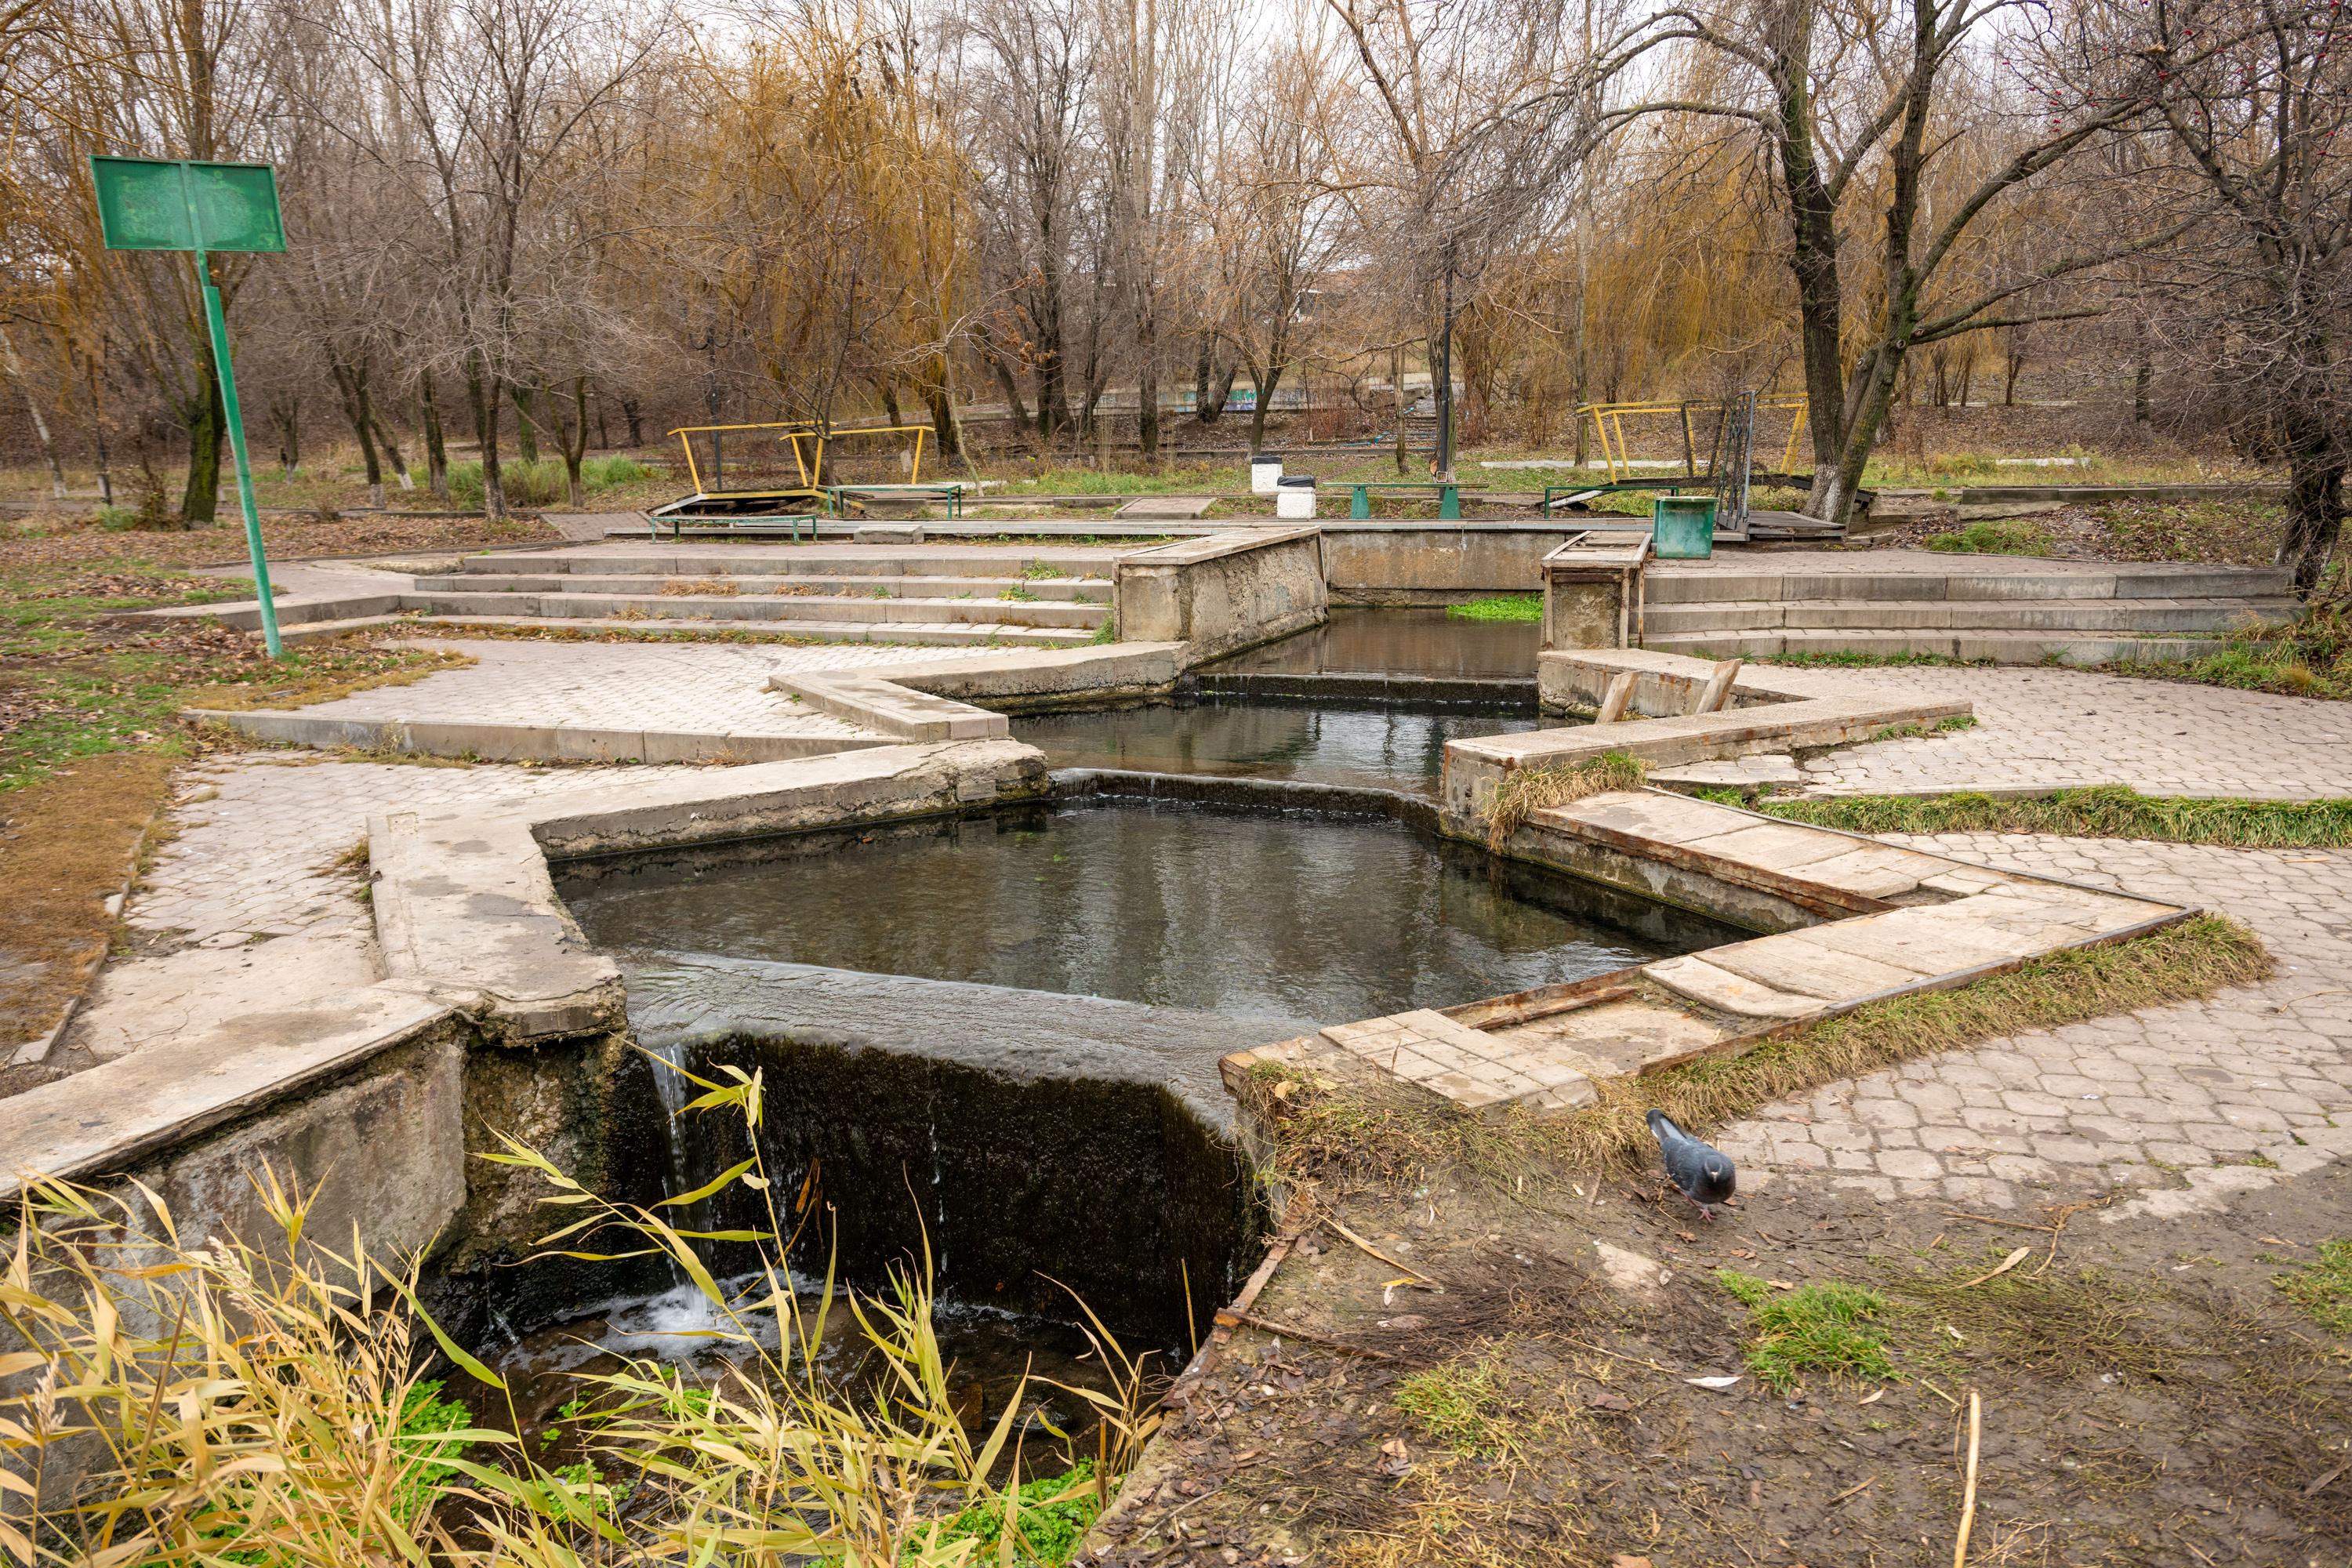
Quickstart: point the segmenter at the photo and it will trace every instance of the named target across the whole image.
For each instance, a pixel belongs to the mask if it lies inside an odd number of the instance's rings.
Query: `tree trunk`
[[[484,368],[478,350],[467,354],[467,374],[468,395],[478,437],[486,516],[494,521],[503,521],[508,515],[499,466],[497,394]]]
[[[1393,446],[1396,472],[1401,476],[1408,470],[1408,446],[1406,431],[1406,402],[1402,376],[1402,346],[1398,345],[1391,348],[1389,361],[1394,415]]]
[[[2292,569],[2295,591],[2307,595],[2317,586],[2341,531],[2345,511],[2346,454],[2331,435],[2326,420],[2308,403],[2290,414],[2286,422],[2290,470],[2286,523],[2273,563]]]
[[[190,441],[189,471],[180,509],[184,526],[191,528],[211,526],[216,520],[226,418],[216,379],[206,374],[199,395],[181,405],[188,426]],[[203,366],[208,373],[212,363],[208,338],[202,357]]]
[[[94,356],[85,367],[90,395],[92,434],[96,458],[96,472],[102,505],[110,507],[115,503],[106,437],[106,423],[97,360]]]
[[[0,331],[0,370],[16,384],[22,395],[36,435],[37,446],[50,472],[55,498],[61,500],[68,495],[68,486],[48,424],[39,405],[31,384],[24,376],[11,341],[5,331]]]
[[[373,424],[363,405],[363,388],[355,371],[331,354],[328,364],[348,422],[352,428],[362,456],[371,506],[380,510],[384,506],[384,490],[379,455],[373,439]]]
[[[623,414],[628,428],[630,444],[633,448],[643,446],[643,440],[640,407],[635,399],[625,399],[622,405]]]
[[[1270,363],[1262,379],[1254,375],[1253,381],[1258,391],[1252,416],[1250,441],[1250,451],[1254,456],[1263,449],[1265,428],[1272,400],[1286,366],[1279,363]]]
[[[518,458],[524,464],[534,464],[539,460],[536,424],[532,410],[530,388],[515,383],[509,389],[512,401],[518,412]]]
[[[446,506],[450,500],[446,444],[432,379],[429,373],[420,378],[418,395],[419,413],[428,471],[428,488],[432,496]]]
[[[385,426],[383,416],[375,407],[366,386],[362,382],[361,388],[362,407],[378,447],[392,467],[394,475],[404,491],[413,492],[415,488],[408,466],[401,450]]]
[[[282,475],[290,480],[299,468],[300,398],[290,395],[278,395],[270,400],[270,419],[278,433]]]
[[[572,391],[572,413],[568,422],[557,412],[561,405],[551,391],[548,401],[551,413],[556,416],[566,472],[569,504],[574,511],[585,510],[585,495],[583,468],[587,440],[588,415],[586,377],[575,376]]]
[[[1148,350],[1138,372],[1138,428],[1139,455],[1143,462],[1156,465],[1160,459],[1160,433],[1157,366]]]

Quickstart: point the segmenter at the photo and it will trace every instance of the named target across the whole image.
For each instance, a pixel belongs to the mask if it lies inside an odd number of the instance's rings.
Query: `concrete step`
[[[1806,630],[2117,632],[2143,634],[2222,633],[2253,622],[2276,624],[2294,620],[2301,606],[2291,595],[2258,598],[2106,598],[1949,600],[1824,599],[1770,601],[1720,601],[1647,605],[1645,622],[1651,635],[1771,630]]]
[[[2040,631],[1812,629],[1809,630],[1658,633],[1654,630],[1643,640],[1645,648],[1710,658],[1765,658],[1794,654],[1852,654],[1875,658],[1924,656],[2012,665],[2034,665],[2054,662],[2088,666],[2126,660],[2185,661],[2212,653],[2218,645],[2212,638],[2081,635]]]
[[[755,623],[687,618],[643,619],[443,615],[400,622],[421,635],[487,627],[561,631],[616,631],[692,634],[722,637],[733,641],[782,641],[924,646],[991,646],[1084,648],[1095,640],[1092,632],[998,623],[842,622],[802,621]]]
[[[1109,615],[1107,605],[1062,601],[1012,602],[994,598],[890,597],[808,595],[752,595],[452,593],[426,593],[404,596],[404,606],[434,615],[543,618],[683,619],[731,623],[819,621],[855,623],[965,624],[1008,625],[1093,631]]]
[[[1997,568],[1957,568],[1949,572],[1782,572],[1724,564],[1655,565],[1645,578],[1645,595],[1650,605],[1720,602],[1858,601],[1874,602],[2033,600],[2269,598],[2292,593],[2290,574],[2268,568],[2118,564],[2111,566],[2037,569],[2023,561],[2006,560]]]
[[[417,593],[600,594],[630,596],[662,595],[664,588],[693,583],[726,583],[741,595],[826,594],[856,597],[873,597],[877,589],[887,589],[892,597],[1004,598],[1013,603],[1032,599],[1108,604],[1115,585],[1108,578],[1079,576],[1058,577],[908,575],[875,574],[759,575],[716,574],[696,578],[683,574],[533,574],[479,573],[415,578]]]
[[[951,578],[1017,576],[1036,565],[1068,578],[1107,577],[1117,550],[1091,549],[1075,553],[1045,545],[1019,552],[929,551],[915,547],[856,548],[778,544],[771,548],[719,552],[707,546],[667,549],[653,545],[624,553],[609,546],[588,552],[499,552],[462,558],[457,568],[466,574],[505,575],[751,577],[849,575],[883,577],[920,576]]]

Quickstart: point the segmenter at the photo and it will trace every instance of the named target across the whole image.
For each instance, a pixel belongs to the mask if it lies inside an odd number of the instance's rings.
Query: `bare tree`
[[[2150,0],[2145,6],[2092,3],[2042,37],[2045,90],[2074,95],[2077,114],[2105,113],[2119,124],[2116,197],[2155,210],[2145,221],[2186,227],[2189,240],[2163,259],[2161,286],[2144,289],[2137,300],[2150,336],[2192,369],[2244,446],[2285,456],[2290,470],[2288,506],[2276,556],[2305,593],[2319,584],[2343,530],[2347,466],[2352,464],[2352,17],[2339,5],[2268,4],[2262,0]]]

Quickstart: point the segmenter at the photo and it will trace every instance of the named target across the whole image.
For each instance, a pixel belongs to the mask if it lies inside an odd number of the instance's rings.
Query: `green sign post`
[[[90,158],[104,245],[109,248],[192,251],[200,281],[231,447],[267,649],[272,658],[281,656],[281,644],[257,515],[222,302],[209,271],[208,252],[284,252],[286,244],[274,173],[269,165],[102,156]]]

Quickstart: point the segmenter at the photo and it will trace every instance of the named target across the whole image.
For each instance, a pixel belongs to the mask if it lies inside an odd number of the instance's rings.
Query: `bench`
[[[1371,515],[1370,492],[1376,490],[1433,490],[1440,493],[1440,520],[1459,520],[1461,516],[1459,497],[1464,489],[1480,489],[1485,487],[1465,487],[1454,481],[1427,481],[1352,482],[1349,518],[1356,520],[1369,519]]]
[[[944,481],[936,483],[882,483],[837,485],[825,488],[830,508],[837,516],[853,498],[898,494],[944,502],[950,519],[961,519],[965,484],[961,481]]]

